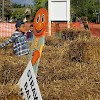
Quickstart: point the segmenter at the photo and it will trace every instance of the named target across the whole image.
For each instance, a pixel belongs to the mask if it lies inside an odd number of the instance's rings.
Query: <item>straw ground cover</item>
[[[100,52],[100,48],[99,43],[100,45],[100,39],[91,37],[89,38],[85,38],[70,40],[63,40],[65,41],[52,37],[46,37],[46,42],[43,51],[40,63],[39,65],[38,76],[37,78],[39,86],[43,99],[44,100],[100,100]],[[0,100],[23,100],[18,86],[16,85],[26,66],[28,62],[28,56],[24,56],[20,58],[16,57],[13,53],[11,44],[8,46],[2,49],[0,49]],[[0,39],[0,42],[2,42],[6,40],[7,39]]]

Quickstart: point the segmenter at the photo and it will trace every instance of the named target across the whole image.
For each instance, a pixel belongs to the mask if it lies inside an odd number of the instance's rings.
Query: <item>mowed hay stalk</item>
[[[20,90],[18,86],[16,85],[10,84],[6,84],[8,85],[0,85],[0,100],[23,100],[21,94],[20,95]]]
[[[64,41],[65,39],[65,41],[68,40],[86,40],[90,39],[90,35],[91,35],[90,31],[86,30],[79,29],[75,29],[73,28],[69,29],[65,28],[67,29],[62,30],[61,35],[62,40]]]
[[[86,43],[85,41],[76,41],[72,42],[69,46],[69,59],[70,61],[83,62],[84,60],[84,51]]]
[[[98,40],[98,42],[96,38],[92,38],[89,42],[86,43],[84,51],[84,60],[91,63],[100,63],[100,46],[99,43],[100,45],[100,40]]]
[[[96,43],[99,43],[99,39],[95,38],[96,39],[93,38],[87,41],[79,39],[74,40],[62,41],[55,38],[49,37],[51,38],[50,40],[48,36],[47,38],[48,38],[45,43],[46,43],[43,50],[39,66],[38,72],[38,76],[37,78],[39,86],[43,99],[44,100],[100,100],[100,65],[94,64],[97,62],[92,62],[92,60],[88,60],[88,63],[87,61],[87,57],[89,57],[89,59],[92,59],[91,55],[90,57],[90,51],[88,54],[87,50],[88,48],[88,52],[91,48],[91,45],[90,47],[88,46],[90,43],[95,49],[95,46],[91,44]],[[17,100],[19,99],[23,100],[20,97],[20,92],[19,87],[15,87],[18,89],[13,89],[15,90],[12,93],[13,85],[17,86],[16,85],[17,82],[18,84],[18,81],[23,72],[26,67],[27,63],[27,59],[28,57],[17,58],[15,55],[9,55],[9,53],[5,53],[6,51],[3,53],[6,55],[2,55],[3,50],[2,52],[0,52],[0,78],[0,89],[4,95],[0,94],[0,100],[8,100],[12,99]],[[62,45],[60,46],[59,47],[59,42]],[[10,45],[7,47],[8,48]]]
[[[28,61],[28,56],[17,57],[14,53],[13,50],[12,44],[9,44],[9,45],[1,49],[0,50],[0,100],[23,100],[20,94],[20,90],[18,89],[19,87],[18,88],[17,84],[21,76],[27,65]],[[2,43],[8,39],[9,38],[2,38],[4,39],[0,39],[0,43]]]
[[[69,49],[69,59],[72,61],[82,62],[89,63],[99,63],[100,61],[100,47],[99,43],[100,45],[99,39],[97,42],[97,39],[93,38],[88,41],[84,41],[82,40],[78,41],[74,41],[70,44]]]

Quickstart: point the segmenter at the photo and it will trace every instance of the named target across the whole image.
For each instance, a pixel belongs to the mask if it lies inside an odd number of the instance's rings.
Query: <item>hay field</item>
[[[39,86],[43,99],[44,100],[100,100],[100,39],[98,38],[94,38],[92,37],[88,39],[81,39],[71,40],[61,41],[61,40],[54,37],[46,37],[46,42],[43,51],[40,63],[39,65],[38,76],[37,78]],[[28,60],[28,56],[24,56],[20,58],[16,57],[13,53],[11,44],[10,46],[9,44],[8,46],[2,49],[0,49],[0,100],[23,100],[21,95],[20,92],[19,87],[16,86],[17,83],[27,64]],[[7,39],[0,39],[0,43],[6,40]]]

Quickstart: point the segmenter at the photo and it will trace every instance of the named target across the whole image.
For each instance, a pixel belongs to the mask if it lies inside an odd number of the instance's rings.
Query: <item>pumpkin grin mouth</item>
[[[37,30],[36,28],[36,32],[39,33],[43,30],[41,29],[42,30]]]

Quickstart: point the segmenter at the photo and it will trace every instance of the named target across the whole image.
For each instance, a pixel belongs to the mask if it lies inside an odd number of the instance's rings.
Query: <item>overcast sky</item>
[[[10,1],[20,4],[24,5],[22,4],[29,4],[27,5],[32,4],[33,6],[34,1],[35,0],[12,0]]]

